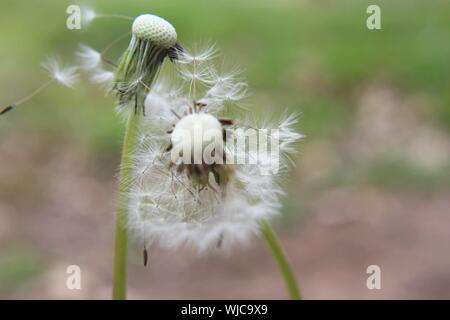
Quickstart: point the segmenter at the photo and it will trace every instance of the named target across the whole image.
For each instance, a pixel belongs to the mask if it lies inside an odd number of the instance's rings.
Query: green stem
[[[132,176],[132,156],[136,142],[138,116],[132,112],[128,120],[123,143],[119,179],[119,204],[117,210],[115,232],[114,267],[113,268],[113,285],[112,298],[115,300],[122,300],[126,299],[127,280],[127,248],[128,236],[126,227],[127,217],[127,194]]]
[[[287,258],[286,254],[283,249],[279,240],[268,222],[264,221],[261,224],[261,231],[265,239],[265,240],[271,251],[272,255],[278,266],[279,270],[283,277],[289,294],[289,297],[293,300],[300,300],[301,298],[300,292],[292,269]]]

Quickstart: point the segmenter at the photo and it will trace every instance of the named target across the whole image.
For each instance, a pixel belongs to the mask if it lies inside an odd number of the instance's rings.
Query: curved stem
[[[119,42],[127,37],[132,33],[130,32],[128,32],[120,36],[111,42],[105,47],[103,49],[100,53],[101,55],[102,56],[115,45]]]
[[[127,194],[132,173],[132,156],[136,142],[138,115],[131,112],[126,127],[122,150],[119,179],[119,203],[116,216],[115,237],[114,262],[113,271],[113,285],[112,298],[115,300],[122,300],[126,299],[127,276],[127,248],[128,236],[126,227],[127,219],[127,206],[128,202],[127,198]]]
[[[94,17],[96,18],[114,18],[128,20],[134,20],[134,18],[129,16],[122,15],[116,14],[99,14]]]
[[[283,277],[289,294],[289,297],[293,300],[300,300],[301,298],[300,292],[297,284],[295,276],[287,258],[286,254],[283,249],[279,240],[268,222],[264,221],[261,224],[261,231],[263,235],[265,240],[271,251],[272,255],[278,266],[279,270]]]

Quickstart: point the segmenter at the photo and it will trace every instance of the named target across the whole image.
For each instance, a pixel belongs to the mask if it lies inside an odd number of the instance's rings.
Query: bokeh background
[[[307,136],[300,145],[294,172],[285,183],[289,192],[284,202],[283,215],[275,224],[295,269],[304,297],[308,299],[450,298],[450,110],[450,2],[446,1],[216,0],[136,1],[109,0],[88,2],[98,12],[135,16],[141,13],[156,13],[174,23],[183,44],[215,41],[226,59],[243,67],[252,90],[249,100],[257,114],[267,105],[275,110],[294,110],[302,113],[298,129]],[[116,179],[123,125],[114,112],[114,99],[84,80],[73,90],[54,85],[28,103],[0,118],[0,298],[87,299],[106,299],[110,297]],[[197,256],[187,250],[168,252],[155,248],[150,251],[150,267],[143,268],[140,246],[130,246],[129,297],[140,299],[177,298],[287,299],[282,281],[263,241],[256,239],[252,244],[226,255]],[[130,29],[130,21],[102,19],[79,31],[65,29],[66,7],[74,1],[32,1],[2,0],[0,6],[0,105],[6,105],[22,97],[48,78],[39,63],[47,56],[57,54],[68,63],[74,62],[74,52],[81,41],[99,50]],[[82,290],[66,290],[66,267],[73,264],[80,265],[82,272]],[[380,265],[382,273],[382,290],[368,290],[366,286],[366,267],[373,264]],[[382,30],[368,30],[366,9],[369,4],[379,4],[382,14]],[[124,39],[109,53],[115,60],[128,43]]]

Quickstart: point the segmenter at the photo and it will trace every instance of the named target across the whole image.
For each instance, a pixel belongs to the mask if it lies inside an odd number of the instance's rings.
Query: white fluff
[[[206,48],[201,49],[196,52],[182,51],[180,52],[178,57],[177,62],[183,64],[202,63],[210,60],[214,58],[217,54],[217,50],[216,46],[214,44],[210,45],[205,47]]]
[[[112,89],[114,80],[114,73],[110,71],[102,69],[103,68],[97,68],[93,70],[92,70],[90,74],[90,80],[95,84],[101,85],[104,89],[108,92]]]
[[[104,68],[102,61],[102,54],[96,50],[84,44],[80,44],[79,49],[76,53],[78,64],[88,75],[91,82],[95,84],[100,85],[108,94],[113,87],[114,83],[114,73]]]
[[[259,223],[278,214],[281,206],[280,198],[284,194],[280,184],[280,175],[286,170],[280,170],[277,174],[265,175],[260,171],[277,160],[262,154],[254,144],[247,148],[238,148],[226,151],[228,157],[247,157],[256,159],[255,164],[233,164],[228,184],[214,188],[206,188],[202,190],[195,186],[185,172],[178,172],[170,163],[170,152],[165,151],[171,140],[171,136],[166,131],[181,122],[178,117],[189,117],[184,115],[194,100],[208,103],[199,113],[217,116],[223,113],[225,102],[231,102],[231,108],[236,107],[247,92],[247,84],[237,79],[236,74],[220,77],[212,64],[204,66],[211,81],[193,95],[192,88],[192,79],[186,78],[186,73],[181,72],[178,77],[184,90],[165,79],[159,79],[154,83],[153,88],[145,100],[146,116],[141,124],[137,144],[137,151],[133,156],[133,178],[128,205],[129,210],[128,227],[132,236],[141,244],[150,245],[155,242],[165,247],[189,246],[201,252],[205,252],[243,244],[259,233]],[[235,129],[262,128],[280,128],[280,167],[288,169],[287,154],[295,150],[291,145],[302,137],[292,129],[298,118],[289,115],[280,120],[258,127],[256,123],[241,121],[244,115],[239,118],[235,117]],[[217,126],[215,121],[204,118],[209,126]],[[182,66],[191,67],[186,59]],[[269,133],[266,139],[275,139]],[[206,57],[211,54],[208,52],[200,56]],[[214,184],[214,178],[210,177],[211,184]],[[242,109],[236,109],[234,115]]]
[[[90,8],[92,7],[83,6],[81,9],[81,14],[82,26],[84,27],[90,24],[97,16],[97,15],[94,9]]]
[[[85,44],[80,44],[79,49],[76,53],[78,60],[79,63],[82,69],[87,70],[91,70],[93,69],[101,66],[101,54],[97,51],[88,46],[84,45]]]
[[[59,63],[57,59],[49,58],[48,60],[42,63],[42,66],[49,72],[50,76],[54,79],[59,83],[65,86],[73,88],[74,83],[78,80],[78,76],[77,72],[78,68],[74,66],[64,67]]]

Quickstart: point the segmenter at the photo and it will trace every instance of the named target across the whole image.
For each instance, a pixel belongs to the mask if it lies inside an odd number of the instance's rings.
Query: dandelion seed
[[[299,114],[289,114],[284,116],[280,123],[279,127],[281,140],[284,141],[283,147],[284,147],[286,151],[297,141],[305,137],[301,134],[297,132],[295,132],[294,127],[298,122],[299,118]],[[290,152],[293,149],[289,149]]]
[[[85,27],[92,23],[95,19],[105,18],[122,19],[129,20],[133,20],[133,18],[128,16],[118,14],[98,13],[92,8],[87,6],[83,6],[81,9],[81,18],[82,26]]]
[[[51,77],[59,83],[65,86],[73,88],[74,83],[78,80],[77,70],[78,68],[74,66],[67,67],[63,67],[55,58],[50,58],[46,61],[41,64],[49,73]]]
[[[101,64],[102,58],[101,54],[97,51],[85,45],[81,44],[80,47],[79,51],[76,52],[77,58],[78,56],[78,61],[82,69],[86,70],[90,70],[96,68],[98,68]]]
[[[81,20],[83,27],[88,26],[97,16],[95,10],[90,7],[85,6],[81,8]]]
[[[12,110],[13,108],[13,106],[11,105],[6,107],[5,107],[0,111],[0,115],[2,115]]]
[[[42,91],[55,81],[65,86],[72,88],[74,84],[78,78],[77,72],[78,68],[74,66],[67,67],[63,68],[57,60],[57,59],[51,58],[41,64],[48,72],[51,78],[36,89],[24,97],[9,105],[0,109],[0,116],[3,115],[29,100]]]
[[[110,71],[105,70],[101,68],[97,68],[91,71],[90,80],[95,84],[101,85],[108,93],[113,87],[114,83],[114,73]]]
[[[211,68],[210,70],[211,78],[214,82],[215,87],[216,86],[221,86],[225,87],[231,85],[233,85],[233,83],[239,82],[239,76],[242,72],[239,68],[235,68],[230,71],[223,73],[218,72],[215,68]]]
[[[199,82],[205,84],[210,84],[214,83],[214,79],[211,78],[211,74],[207,68],[196,68],[192,70],[184,69],[180,69],[179,72],[180,76],[185,79],[191,82]]]
[[[178,58],[177,63],[184,64],[200,63],[206,62],[214,58],[218,52],[216,47],[214,44],[207,46],[205,48],[201,49],[196,52],[190,52],[186,50],[180,53]]]

